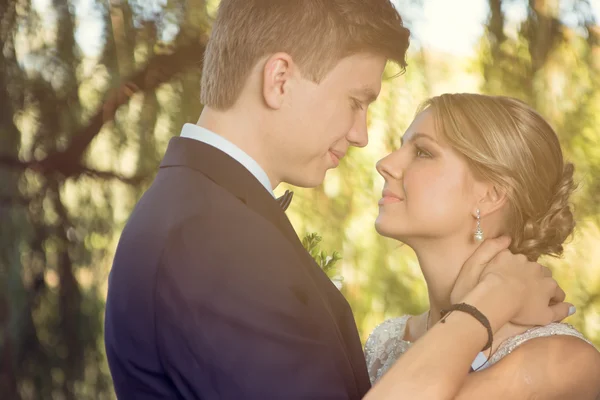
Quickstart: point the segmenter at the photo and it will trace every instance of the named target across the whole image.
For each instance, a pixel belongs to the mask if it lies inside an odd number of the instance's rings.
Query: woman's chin
[[[404,242],[404,235],[398,231],[398,227],[381,220],[378,217],[375,222],[375,228],[378,234],[382,236]]]
[[[375,229],[379,235],[386,237],[388,237],[388,229],[386,229],[385,223],[381,220],[381,216],[378,216],[376,219],[374,224],[375,228]]]

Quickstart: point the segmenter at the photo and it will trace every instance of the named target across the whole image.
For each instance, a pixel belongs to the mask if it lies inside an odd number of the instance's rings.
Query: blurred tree
[[[102,324],[105,286],[114,236],[120,230],[128,212],[153,175],[173,126],[195,121],[201,108],[199,104],[199,78],[206,34],[210,25],[205,2],[201,0],[175,1],[157,7],[138,1],[81,1],[53,0],[46,3],[10,0],[0,3],[0,215],[0,391],[2,399],[97,399],[114,397],[104,355]],[[96,36],[87,35],[90,21],[101,27]],[[97,53],[89,52],[95,45]]]
[[[114,397],[104,354],[102,322],[107,279],[115,243],[131,209],[152,178],[170,137],[178,134],[183,123],[196,121],[200,112],[199,87],[203,50],[218,0],[176,0],[153,2],[138,0],[6,0],[0,3],[0,214],[0,391],[2,399],[101,399]],[[324,184],[315,190],[298,189],[288,213],[302,238],[307,231],[320,234],[305,237],[304,244],[331,277],[343,276],[343,291],[353,306],[363,341],[376,324],[388,317],[423,311],[427,305],[426,289],[412,250],[376,234],[373,225],[383,181],[375,172],[375,161],[396,148],[419,103],[427,97],[446,91],[476,91],[509,94],[526,100],[549,118],[558,130],[567,153],[576,163],[582,187],[576,199],[580,228],[563,261],[552,262],[557,276],[581,311],[571,321],[600,344],[600,280],[597,244],[600,239],[600,180],[600,138],[597,128],[600,122],[600,48],[597,40],[600,33],[586,0],[489,0],[490,12],[476,61],[421,49],[411,50],[406,75],[383,82],[382,94],[369,113],[370,146],[349,153],[338,170],[330,171]],[[526,8],[525,19],[516,24],[507,17],[506,8],[519,4]],[[398,72],[389,66],[387,75]]]
[[[526,101],[547,118],[557,131],[566,157],[576,165],[576,178],[580,185],[574,197],[577,223],[573,244],[566,246],[565,256],[561,259],[544,259],[543,262],[551,266],[557,279],[568,295],[568,299],[577,305],[579,312],[568,320],[599,345],[600,341],[600,281],[598,277],[600,262],[596,248],[599,240],[598,229],[600,225],[600,160],[600,43],[600,31],[589,1],[530,0],[521,4],[526,8],[525,19],[516,23],[516,29],[510,26],[504,15],[507,6],[514,5],[515,1],[489,0],[490,13],[486,28],[487,33],[482,39],[478,70],[485,79],[481,89],[484,93],[509,95]]]

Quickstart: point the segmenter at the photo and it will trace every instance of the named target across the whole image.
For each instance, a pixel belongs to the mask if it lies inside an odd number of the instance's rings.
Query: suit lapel
[[[297,236],[287,221],[287,218],[276,200],[256,179],[244,166],[223,152],[211,146],[193,139],[176,137],[171,139],[165,156],[159,167],[163,168],[177,166],[185,166],[200,171],[214,182],[225,189],[263,217],[273,223],[288,240],[293,241]]]
[[[293,246],[304,267],[309,281],[313,284],[323,303],[323,308],[332,324],[333,328],[338,339],[337,343],[343,355],[343,364],[347,364],[348,373],[343,374],[346,384],[352,392],[359,395],[357,383],[357,372],[353,365],[338,322],[329,302],[325,297],[321,287],[324,274],[312,258],[304,248],[290,222],[276,200],[256,179],[245,167],[223,152],[207,144],[191,139],[177,137],[170,140],[165,156],[160,166],[162,168],[178,166],[184,166],[192,168],[201,172],[214,182],[222,187],[238,198],[250,208],[275,225],[282,234]],[[326,276],[327,280],[326,284],[333,285]]]

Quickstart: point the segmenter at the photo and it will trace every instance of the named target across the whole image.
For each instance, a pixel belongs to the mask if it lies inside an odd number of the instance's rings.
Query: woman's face
[[[417,116],[405,133],[402,140],[402,146],[378,162],[376,168],[386,181],[379,205],[379,213],[376,223],[376,230],[384,236],[391,237],[411,245],[423,239],[429,240],[443,238],[455,235],[464,235],[465,239],[472,237],[476,223],[474,216],[477,206],[476,194],[479,189],[478,185],[464,158],[451,148],[436,130],[433,115],[428,109]]]

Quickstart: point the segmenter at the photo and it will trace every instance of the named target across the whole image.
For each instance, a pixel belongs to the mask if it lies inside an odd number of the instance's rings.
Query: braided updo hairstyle
[[[570,197],[576,186],[573,180],[574,165],[565,162],[557,135],[550,125],[534,110],[523,102],[510,97],[473,94],[446,94],[428,99],[420,108],[419,112],[427,109],[433,112],[436,128],[455,150],[464,156],[476,177],[490,182],[506,193],[509,208],[505,227],[506,233],[512,237],[511,252],[524,254],[530,261],[535,261],[542,255],[560,256],[563,251],[563,243],[572,234],[575,224]]]

